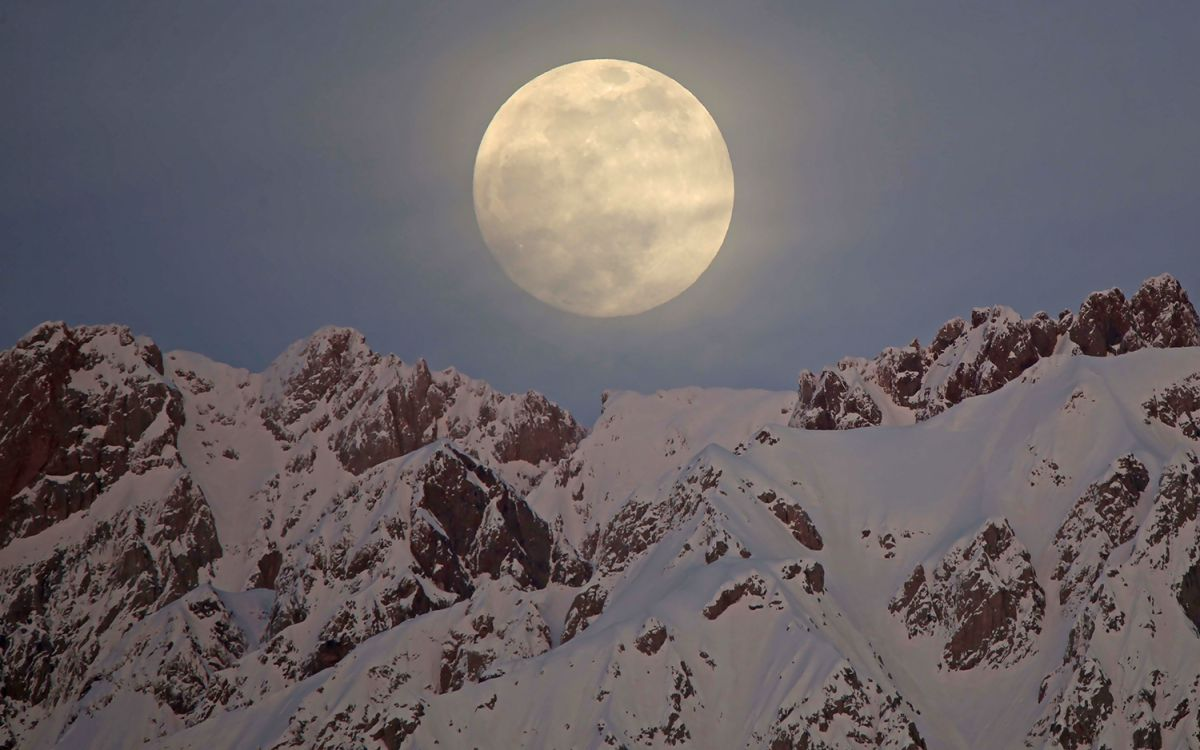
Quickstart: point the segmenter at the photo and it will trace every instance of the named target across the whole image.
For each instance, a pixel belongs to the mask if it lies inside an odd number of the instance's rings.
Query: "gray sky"
[[[1087,291],[1117,285],[1129,291],[1145,277],[1169,270],[1200,298],[1200,5],[1193,3],[778,3],[610,2],[284,3],[2,3],[0,9],[0,346],[7,346],[43,319],[126,323],[168,349],[189,349],[258,370],[293,341],[328,323],[357,327],[377,350],[457,367],[507,390],[540,389],[592,421],[604,388],[653,389],[690,384],[792,388],[797,370],[931,336],[938,324],[975,306],[1004,302],[1025,314],[1077,305]],[[600,57],[626,58],[660,70],[689,88],[711,112],[727,140],[738,188],[734,216],[724,248],[694,288],[660,308],[632,318],[585,319],[545,306],[511,283],[484,247],[472,212],[473,157],[491,116],[512,92],[539,73],[569,61]]]

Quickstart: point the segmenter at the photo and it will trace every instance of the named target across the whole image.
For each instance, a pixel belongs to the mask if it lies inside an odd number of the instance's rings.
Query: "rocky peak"
[[[586,432],[568,412],[533,390],[522,395],[499,393],[483,382],[468,378],[451,368],[433,373],[424,358],[410,365],[391,355],[383,356],[372,351],[361,334],[349,328],[324,328],[289,348],[266,372],[261,419],[282,444],[291,444],[307,435],[323,435],[344,468],[356,474],[445,437],[482,456],[494,457],[501,463],[524,462],[535,468],[569,455]],[[525,471],[525,483],[532,482],[538,471]]]
[[[1104,356],[1110,353],[1118,354],[1140,348],[1141,342],[1133,327],[1128,304],[1122,291],[1116,288],[1105,291],[1094,292],[1085,299],[1069,331],[1070,338],[1079,348],[1081,353],[1090,356]]]
[[[790,424],[801,428],[822,430],[839,429],[850,429],[880,424],[882,416],[879,406],[861,384],[847,382],[842,373],[832,370],[823,370],[818,375],[806,370],[799,375],[799,404],[792,416]]]
[[[1017,378],[1040,359],[1062,353],[1102,356],[1117,355],[1147,347],[1167,348],[1200,345],[1200,319],[1181,284],[1166,274],[1146,280],[1129,300],[1118,288],[1089,294],[1076,315],[1066,310],[1055,318],[1042,311],[1025,320],[1010,308],[999,306],[972,309],[969,322],[957,317],[942,325],[927,348],[915,341],[905,348],[888,348],[872,359],[847,358],[817,374],[804,370],[798,378],[798,400],[788,424],[806,429],[851,429],[912,419],[925,420],[970,397],[992,392]]]
[[[89,506],[103,489],[117,481],[127,471],[143,472],[156,462],[175,460],[163,450],[172,445],[184,417],[179,393],[163,377],[162,353],[149,339],[136,337],[124,326],[68,326],[59,322],[43,324],[21,339],[15,347],[0,353],[0,390],[14,406],[0,413],[0,548],[15,538],[34,534]]]
[[[1128,302],[1132,324],[1147,347],[1170,348],[1200,345],[1200,317],[1179,281],[1169,274],[1163,274],[1147,280]]]

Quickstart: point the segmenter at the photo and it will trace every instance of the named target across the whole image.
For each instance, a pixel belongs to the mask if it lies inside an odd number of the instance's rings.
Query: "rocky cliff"
[[[926,348],[918,344],[801,377],[799,393],[687,388],[650,394],[610,393],[592,431],[539,394],[501,394],[479,380],[374,352],[354,330],[323,328],[256,374],[183,352],[167,353],[120,326],[41,325],[0,358],[0,588],[0,747],[383,747],[1180,748],[1200,745],[1200,340],[1195,312],[1177,281],[1158,276],[1127,300],[1118,290],[1091,295],[1077,314],[1023,318],[1002,307],[947,324]]]
[[[1128,300],[1119,288],[1090,294],[1075,314],[1066,309],[1055,318],[1040,311],[1027,320],[1006,306],[972,309],[969,321],[957,317],[943,324],[926,347],[914,339],[907,347],[886,349],[873,359],[847,358],[817,373],[805,370],[799,376],[798,399],[788,424],[805,429],[852,429],[867,426],[925,420],[973,396],[990,393],[1019,377],[1039,360],[1058,353],[1101,357],[1118,355],[1144,348],[1192,347],[1200,345],[1200,318],[1181,284],[1166,274],[1146,280]]]

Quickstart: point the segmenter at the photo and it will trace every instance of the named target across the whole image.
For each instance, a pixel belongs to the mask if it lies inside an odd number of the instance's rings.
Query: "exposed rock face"
[[[470,598],[481,581],[506,579],[519,589],[541,589],[551,582],[577,585],[586,579],[589,567],[555,537],[547,523],[529,509],[523,497],[493,471],[446,442],[424,448],[400,465],[389,463],[367,472],[336,497],[305,534],[295,535],[281,551],[282,563],[275,584],[277,598],[268,623],[269,651],[288,675],[312,674],[335,665],[362,641],[407,620]],[[318,607],[323,608],[316,641],[310,639]],[[368,505],[369,517],[349,512],[359,502]],[[462,673],[472,677],[478,671],[473,667]],[[328,602],[341,602],[335,610],[328,609]]]
[[[0,512],[9,534],[0,551],[0,747],[144,746],[169,748],[286,747],[530,746],[856,748],[981,747],[1189,747],[1200,740],[1200,659],[1200,479],[1193,420],[1199,348],[1019,374],[1034,360],[1101,342],[1107,354],[1187,343],[1190,304],[1177,286],[1160,279],[1126,301],[1112,292],[1096,295],[1079,315],[1018,317],[1002,308],[983,308],[945,325],[927,348],[917,342],[812,378],[815,420],[836,426],[902,423],[1016,379],[1022,381],[950,419],[917,429],[817,435],[775,426],[793,394],[694,389],[609,397],[605,426],[582,442],[567,414],[535,394],[508,397],[463,376],[373,354],[354,332],[327,328],[257,375],[177,352],[160,359],[151,343],[108,329],[42,327],[0,361],[25,400],[0,412],[3,477],[22,477],[37,434],[60,440]],[[76,482],[96,488],[64,504],[43,484]],[[38,389],[45,383],[77,412],[62,416]],[[58,433],[59,418],[79,421]]]
[[[1027,320],[1005,306],[973,309],[969,323],[957,317],[941,327],[927,348],[915,341],[905,348],[888,348],[872,360],[848,358],[816,374],[806,370],[799,375],[798,401],[788,424],[805,429],[851,429],[886,423],[885,414],[911,415],[909,419],[928,419],[967,398],[992,392],[1021,376],[1033,363],[1058,351],[1095,356],[1116,355],[1146,347],[1168,348],[1200,345],[1200,318],[1180,283],[1168,274],[1146,280],[1129,301],[1118,288],[1089,295],[1076,315],[1065,311],[1055,319],[1041,311]]]
[[[1122,292],[1118,288],[1102,292],[1093,292],[1084,302],[1069,331],[1070,340],[1078,346],[1082,354],[1089,356],[1104,356],[1110,353],[1117,354],[1135,350],[1142,346],[1142,341],[1134,329],[1128,304]]]
[[[789,529],[796,540],[811,550],[818,551],[822,549],[824,544],[820,534],[810,517],[798,503],[779,497],[774,491],[766,491],[759,495],[758,499],[762,502],[767,503],[777,518]]]
[[[762,578],[756,575],[752,575],[720,591],[714,600],[703,609],[703,614],[706,619],[715,620],[729,608],[747,597],[756,597],[760,598],[766,595],[766,585]]]
[[[825,592],[825,571],[820,562],[810,561],[805,563],[790,563],[782,570],[782,575],[785,580],[791,580],[803,575],[804,588],[805,592],[811,594],[820,594]]]
[[[0,410],[0,542],[8,561],[0,567],[0,641],[4,654],[0,696],[11,718],[12,706],[51,706],[76,697],[94,660],[132,625],[195,589],[209,574],[222,552],[208,500],[180,461],[175,442],[184,420],[180,394],[165,377],[158,347],[118,326],[70,327],[48,322],[0,355],[0,386],[16,407]],[[118,499],[91,521],[78,521],[104,493]],[[58,526],[71,517],[76,531],[62,531]]]
[[[185,473],[160,467],[156,472],[177,475],[165,498],[149,498],[98,524],[83,538],[45,551],[31,563],[0,568],[0,591],[4,591],[4,609],[0,614],[0,632],[5,638],[4,694],[10,699],[36,706],[47,700],[51,705],[75,696],[96,656],[127,628],[196,588],[202,577],[222,552],[205,498]]]
[[[1144,523],[1133,552],[1133,562],[1147,561],[1155,570],[1168,570],[1180,563],[1178,552],[1174,560],[1171,554],[1172,546],[1195,544],[1195,535],[1198,531],[1197,520],[1200,515],[1200,460],[1195,453],[1189,452],[1179,461],[1165,467],[1159,479],[1158,491],[1150,515]]]
[[[1187,570],[1177,586],[1177,600],[1184,612],[1195,628],[1197,635],[1200,635],[1200,561],[1198,561]]]
[[[546,652],[551,646],[550,632],[536,607],[518,594],[505,590],[499,598],[473,601],[458,624],[451,628],[442,647],[437,693],[445,693],[461,689],[466,683],[477,682],[499,674],[493,666],[498,659],[529,658]]]
[[[1104,745],[1157,749],[1169,745],[1165,738],[1170,733],[1187,745],[1181,723],[1196,701],[1200,678],[1169,679],[1175,665],[1157,665],[1154,658],[1132,670],[1132,654],[1149,653],[1152,642],[1170,643],[1172,649],[1196,634],[1191,621],[1197,540],[1197,507],[1200,503],[1200,461],[1190,453],[1164,467],[1149,514],[1142,519],[1131,512],[1148,481],[1145,469],[1129,455],[1117,461],[1111,478],[1091,486],[1065,521],[1062,529],[1091,530],[1079,540],[1074,532],[1056,537],[1058,548],[1066,537],[1070,571],[1088,571],[1065,599],[1074,618],[1062,664],[1045,677],[1039,697],[1047,709],[1029,734],[1028,747],[1051,741],[1057,747],[1086,748]],[[1121,538],[1133,542],[1128,558],[1108,553]],[[1193,627],[1174,625],[1180,619]]]
[[[20,735],[49,731],[38,726],[64,704],[103,684],[88,711],[102,711],[117,695],[146,694],[176,717],[145,725],[143,742],[232,705],[252,703],[266,684],[286,684],[341,663],[363,639],[470,597],[483,584],[502,579],[519,590],[585,583],[592,569],[526,504],[522,490],[572,450],[584,432],[566,412],[535,393],[509,397],[451,370],[437,373],[370,352],[358,333],[328,328],[291,348],[262,376],[233,370],[192,355],[171,355],[169,370],[155,344],[118,326],[68,327],[43,324],[0,357],[0,385],[17,407],[0,410],[0,585],[0,711]],[[253,630],[207,582],[232,576],[233,584],[267,590]],[[452,685],[477,679],[485,635],[463,636],[448,667]],[[489,659],[536,653],[550,641],[538,614],[534,647],[518,638],[514,620],[495,624],[500,637]],[[266,677],[225,678],[252,645]],[[227,549],[219,539],[217,517],[203,487],[216,490],[235,540]],[[229,496],[230,487],[249,486],[249,496]],[[280,455],[275,474],[263,459]]]
[[[1079,500],[1056,534],[1055,545],[1059,553],[1059,563],[1051,578],[1060,582],[1059,602],[1065,605],[1073,596],[1086,595],[1100,574],[1112,550],[1131,540],[1138,528],[1135,513],[1142,492],[1149,484],[1149,475],[1144,465],[1130,454],[1118,460],[1112,474],[1105,480],[1092,485]]]
[[[162,354],[152,342],[134,337],[127,327],[115,326],[85,326],[70,328],[61,323],[46,323],[31,332],[12,349],[0,353],[0,391],[15,408],[0,410],[0,549],[15,538],[32,535],[90,506],[97,496],[131,470],[140,473],[174,458],[162,454],[173,443],[184,418],[179,394],[163,376]]]
[[[352,329],[326,328],[293,346],[273,365],[261,414],[264,423],[281,442],[293,441],[306,432],[330,429],[328,444],[348,471],[358,474],[379,463],[403,455],[441,438],[448,438],[503,463],[521,461],[536,465],[560,460],[570,454],[585,432],[567,412],[533,391],[521,396],[506,396],[451,369],[433,374],[424,360],[407,366],[394,356],[383,356],[371,351],[362,335]]]
[[[1093,747],[1102,727],[1113,711],[1114,700],[1111,681],[1103,672],[1098,663],[1089,660],[1082,664],[1075,672],[1059,706],[1059,712],[1050,727],[1050,733],[1059,746],[1071,750],[1080,750]]]
[[[93,665],[87,674],[85,694],[102,696],[114,685],[125,685],[138,692],[152,695],[188,724],[203,720],[222,702],[222,697],[232,690],[225,671],[234,666],[254,640],[253,634],[245,632],[219,594],[208,586],[200,586],[175,602],[136,624],[103,663]]]
[[[716,488],[722,473],[702,461],[691,466],[673,486],[665,502],[644,502],[634,499],[627,503],[602,531],[596,549],[596,560],[600,571],[605,574],[618,573],[663,538],[666,534],[700,513],[712,516],[713,510],[705,501],[705,493]],[[703,541],[709,563],[720,558],[730,550],[732,540],[717,530],[712,530]]]
[[[642,633],[636,640],[636,648],[644,654],[649,656],[658,653],[668,638],[668,633],[666,627],[660,622],[652,618]]]
[[[840,373],[830,370],[824,370],[819,374],[814,374],[806,370],[801,373],[799,379],[799,403],[791,421],[791,425],[811,429],[849,429],[880,424],[882,417],[879,407],[867,392],[860,385],[850,386]]]
[[[1159,392],[1155,392],[1150,399],[1142,404],[1148,420],[1156,420],[1168,426],[1177,428],[1192,440],[1200,440],[1200,373],[1195,373],[1177,383],[1171,385]]]
[[[1200,346],[1200,318],[1180,283],[1169,275],[1164,274],[1147,280],[1129,302],[1130,314],[1133,326],[1145,346],[1160,348]]]
[[[607,599],[607,592],[600,584],[593,584],[576,595],[572,603],[565,620],[562,642],[567,642],[586,629],[595,618],[601,614]]]
[[[1045,608],[1045,597],[1027,553],[1005,520],[989,521],[972,539],[957,545],[947,553],[928,576],[923,566],[918,566],[889,605],[890,610],[904,619],[910,636],[935,635],[945,639],[943,657],[947,668],[963,671],[981,665],[994,668],[1014,664],[1030,652],[1040,631]]]
[[[842,664],[826,681],[821,690],[781,708],[777,720],[777,726],[767,739],[769,750],[806,750],[825,747],[854,748],[886,748],[894,750],[924,750],[926,744],[911,716],[913,708],[896,693],[887,694],[873,680],[861,678],[849,664]]]

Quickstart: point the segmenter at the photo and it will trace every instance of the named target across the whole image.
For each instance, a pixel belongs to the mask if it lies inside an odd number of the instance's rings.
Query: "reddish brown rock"
[[[931,418],[969,397],[990,393],[1015,380],[1040,359],[1061,351],[1096,356],[1121,354],[1145,347],[1200,346],[1200,318],[1178,281],[1166,275],[1146,280],[1129,301],[1118,289],[1090,294],[1076,315],[1064,310],[1056,319],[1041,311],[1027,320],[1005,307],[975,308],[969,323],[957,317],[942,325],[927,348],[914,341],[907,347],[886,349],[873,359],[848,358],[816,375],[806,369],[799,375],[797,404],[788,423],[807,430],[851,429],[882,424],[889,405],[872,397],[868,385],[876,385],[890,404],[911,411],[916,420]]]
[[[1111,475],[1104,480],[1091,485],[1073,508],[1056,533],[1054,544],[1059,553],[1059,563],[1050,578],[1061,582],[1059,599],[1064,605],[1076,595],[1087,595],[1092,585],[1100,575],[1111,551],[1132,539],[1138,528],[1135,512],[1142,493],[1149,483],[1149,475],[1144,465],[1131,455],[1119,458]]]
[[[343,466],[355,474],[444,438],[460,440],[472,435],[485,436],[495,459],[501,462],[524,461],[536,465],[566,458],[586,433],[568,412],[535,392],[511,396],[494,392],[484,383],[468,379],[452,369],[434,373],[423,359],[409,367],[394,357],[374,353],[359,332],[344,328],[326,328],[293,346],[275,367],[281,382],[279,390],[260,410],[264,424],[281,442],[291,442],[309,430],[321,431],[331,423],[340,425],[328,440]],[[451,411],[461,399],[474,405],[450,417]]]
[[[840,374],[832,370],[827,369],[816,375],[806,370],[801,373],[799,379],[799,402],[789,424],[807,429],[823,430],[846,429],[880,424],[883,415],[875,401],[859,386],[851,388]]]
[[[759,495],[759,500],[768,504],[776,517],[791,531],[794,538],[804,546],[815,551],[821,550],[824,545],[822,538],[808,514],[798,503],[780,498],[773,492],[768,491]]]
[[[91,505],[97,496],[131,469],[140,472],[161,461],[162,448],[173,444],[184,419],[180,395],[163,377],[161,353],[151,341],[135,338],[127,327],[115,326],[83,326],[71,328],[61,323],[46,323],[31,332],[12,349],[0,353],[0,391],[10,403],[21,406],[0,411],[0,548],[15,538],[32,535]],[[165,415],[164,427],[151,435],[145,434],[161,413]]]
[[[1177,428],[1192,440],[1200,440],[1200,373],[1195,373],[1182,380],[1154,393],[1151,398],[1142,404],[1147,419],[1158,421],[1168,426]]]
[[[1140,348],[1143,343],[1134,328],[1132,318],[1124,294],[1118,289],[1111,289],[1103,292],[1093,292],[1084,302],[1069,332],[1069,336],[1083,354],[1090,356],[1104,356],[1111,353],[1118,354]]]
[[[1070,750],[1081,750],[1094,747],[1097,738],[1106,721],[1113,711],[1112,683],[1095,661],[1087,660],[1077,669],[1072,677],[1070,686],[1060,701],[1057,715],[1050,728],[1050,732],[1060,747]]]
[[[946,553],[929,577],[922,566],[918,566],[889,605],[890,610],[904,619],[910,636],[934,635],[944,640],[943,659],[949,669],[963,670],[982,665],[994,668],[1014,664],[1030,652],[1041,629],[1045,606],[1045,598],[1027,552],[1005,520],[988,522],[971,540],[958,544]]]
[[[662,623],[652,620],[638,637],[635,643],[637,649],[644,654],[649,655],[653,655],[657,653],[665,643],[668,637],[667,631],[665,627]]]
[[[713,601],[701,612],[706,619],[715,620],[729,608],[747,596],[762,597],[766,595],[766,583],[759,575],[752,575],[723,589]]]
[[[772,729],[766,738],[770,750],[815,750],[819,748],[852,748],[862,750],[891,747],[897,750],[924,750],[926,744],[912,718],[916,711],[897,693],[886,693],[878,683],[861,676],[846,662],[833,672],[821,687],[801,699],[782,706]]]
[[[1129,301],[1130,314],[1133,326],[1147,346],[1165,348],[1200,346],[1200,318],[1182,285],[1172,276],[1164,274],[1147,280]]]
[[[1197,560],[1185,573],[1176,588],[1176,599],[1193,626],[1196,634],[1200,637],[1200,560]]]
[[[602,613],[607,599],[607,592],[598,584],[593,584],[576,595],[570,607],[565,620],[562,642],[566,643],[588,627],[594,619]]]

